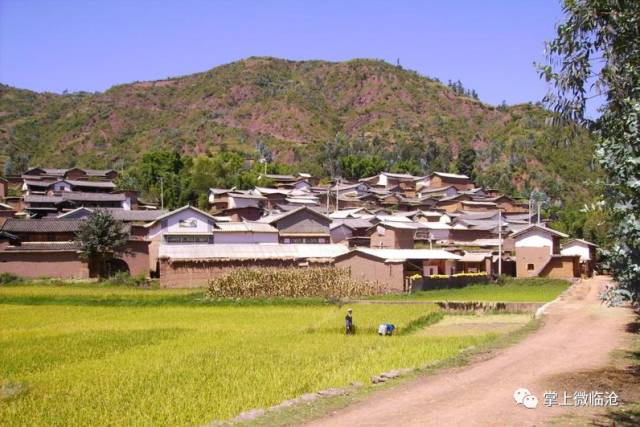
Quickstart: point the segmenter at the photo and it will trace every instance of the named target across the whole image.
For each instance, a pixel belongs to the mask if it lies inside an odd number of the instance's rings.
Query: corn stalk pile
[[[377,283],[373,283],[353,280],[347,269],[333,268],[302,268],[298,269],[284,268],[266,268],[256,269],[242,268],[210,281],[207,293],[208,298],[261,298],[284,297],[290,298],[303,297],[317,297],[332,298],[364,296],[384,293],[385,289]]]

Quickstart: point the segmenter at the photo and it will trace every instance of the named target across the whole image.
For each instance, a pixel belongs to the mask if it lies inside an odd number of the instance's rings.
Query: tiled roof
[[[222,222],[215,225],[219,228],[213,231],[216,232],[269,232],[276,233],[279,231],[270,225],[265,223],[255,222]]]
[[[35,195],[28,195],[24,196],[24,202],[27,203],[59,203],[63,201],[64,199],[60,196],[55,196]]]
[[[296,181],[299,179],[291,175],[284,175],[270,174],[266,174],[265,177],[272,180],[277,181]]]
[[[108,212],[117,220],[127,222],[143,222],[152,221],[165,214],[169,212],[165,210],[127,210],[120,208],[104,208]]]
[[[386,249],[364,248],[359,248],[354,251],[364,253],[386,261],[394,261],[399,262],[411,259],[420,260],[457,260],[461,258],[460,256],[441,249]]]
[[[188,205],[184,206],[169,212],[164,213],[153,220],[149,223],[144,225],[146,227],[150,227],[154,225],[158,221],[167,218],[180,212],[186,210],[191,210],[200,214],[215,221],[215,217],[210,214],[195,207]]]
[[[209,260],[214,261],[276,259],[284,260],[301,259],[329,259],[348,252],[348,248],[340,244],[274,244],[217,244],[171,245],[164,244],[159,246],[159,257],[169,259],[173,261],[188,260]]]
[[[257,222],[272,224],[281,220],[282,219],[300,211],[305,210],[309,211],[322,217],[330,221],[332,219],[318,211],[313,209],[306,206],[302,206],[300,207],[283,213],[277,214],[273,214],[260,218]]]
[[[558,237],[564,238],[568,237],[568,235],[559,231],[549,228],[541,224],[533,224],[526,227],[514,233],[511,237],[516,237],[521,235],[531,230],[537,229],[550,234],[554,235]]]
[[[67,232],[76,232],[83,220],[75,219],[32,219],[24,220],[8,218],[3,227],[2,230],[11,233],[44,233]]]
[[[459,262],[482,262],[487,258],[491,258],[492,254],[489,252],[484,252],[480,253],[476,252],[465,252],[461,259],[460,258]]]
[[[117,202],[121,202],[126,200],[126,195],[121,193],[101,193],[79,192],[72,191],[70,192],[60,192],[60,195],[51,196],[41,195],[28,195],[24,197],[24,203],[48,203],[57,204],[67,200],[70,201],[94,201]]]
[[[225,194],[230,192],[235,191],[235,187],[234,187],[230,189],[211,188],[209,188],[209,193],[211,194],[218,195]]]
[[[24,242],[19,245],[6,247],[6,251],[14,251],[12,252],[21,251],[78,251],[78,246],[75,242],[71,241],[63,241],[61,242]]]
[[[109,173],[115,171],[111,169],[91,169],[79,168],[83,171],[88,175],[91,176],[105,176]]]
[[[64,180],[64,182],[67,182],[73,186],[77,186],[97,188],[115,189],[116,185],[111,181],[96,181],[68,180]]]
[[[265,200],[267,199],[263,196],[258,194],[242,193],[238,192],[228,193],[229,198],[230,197],[237,198],[252,199],[261,200]]]
[[[22,181],[28,186],[33,187],[46,188],[58,181],[53,180],[49,180],[25,179]]]
[[[470,178],[466,175],[448,173],[438,172],[433,172],[432,176],[433,175],[435,175],[446,178],[458,179],[462,179],[469,180]]]
[[[121,202],[126,200],[126,195],[122,193],[100,193],[78,192],[63,192],[61,197],[65,200],[76,201],[104,201]]]

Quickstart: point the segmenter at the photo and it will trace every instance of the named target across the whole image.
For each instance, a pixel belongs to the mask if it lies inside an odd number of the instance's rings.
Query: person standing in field
[[[346,333],[347,335],[351,335],[354,333],[354,329],[352,313],[352,309],[348,307],[347,313],[345,317],[345,321]]]

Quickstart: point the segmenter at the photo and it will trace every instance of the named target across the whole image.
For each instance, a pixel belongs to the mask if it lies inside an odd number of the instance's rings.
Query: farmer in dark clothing
[[[346,335],[350,335],[354,334],[354,329],[352,313],[352,309],[350,307],[347,311],[347,316],[346,314],[345,319]]]

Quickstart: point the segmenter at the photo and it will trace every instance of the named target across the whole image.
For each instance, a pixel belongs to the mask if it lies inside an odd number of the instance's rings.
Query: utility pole
[[[532,200],[532,198],[530,194],[529,201],[528,218],[528,225],[531,225],[531,213],[533,205]]]
[[[502,274],[502,222],[501,218],[502,216],[502,212],[498,211],[499,216],[498,221],[498,237],[499,241],[498,248],[498,276],[499,278]]]
[[[161,210],[164,210],[164,200],[163,183],[163,177],[160,177],[160,182],[161,200]]]
[[[326,209],[327,215],[329,214],[330,210],[330,186],[327,187],[326,202]]]
[[[335,211],[337,212],[339,209],[339,202],[338,198],[339,194],[339,190],[340,178],[337,178],[336,185],[336,202]]]
[[[539,199],[537,202],[537,224],[540,224],[540,206],[541,204]]]

